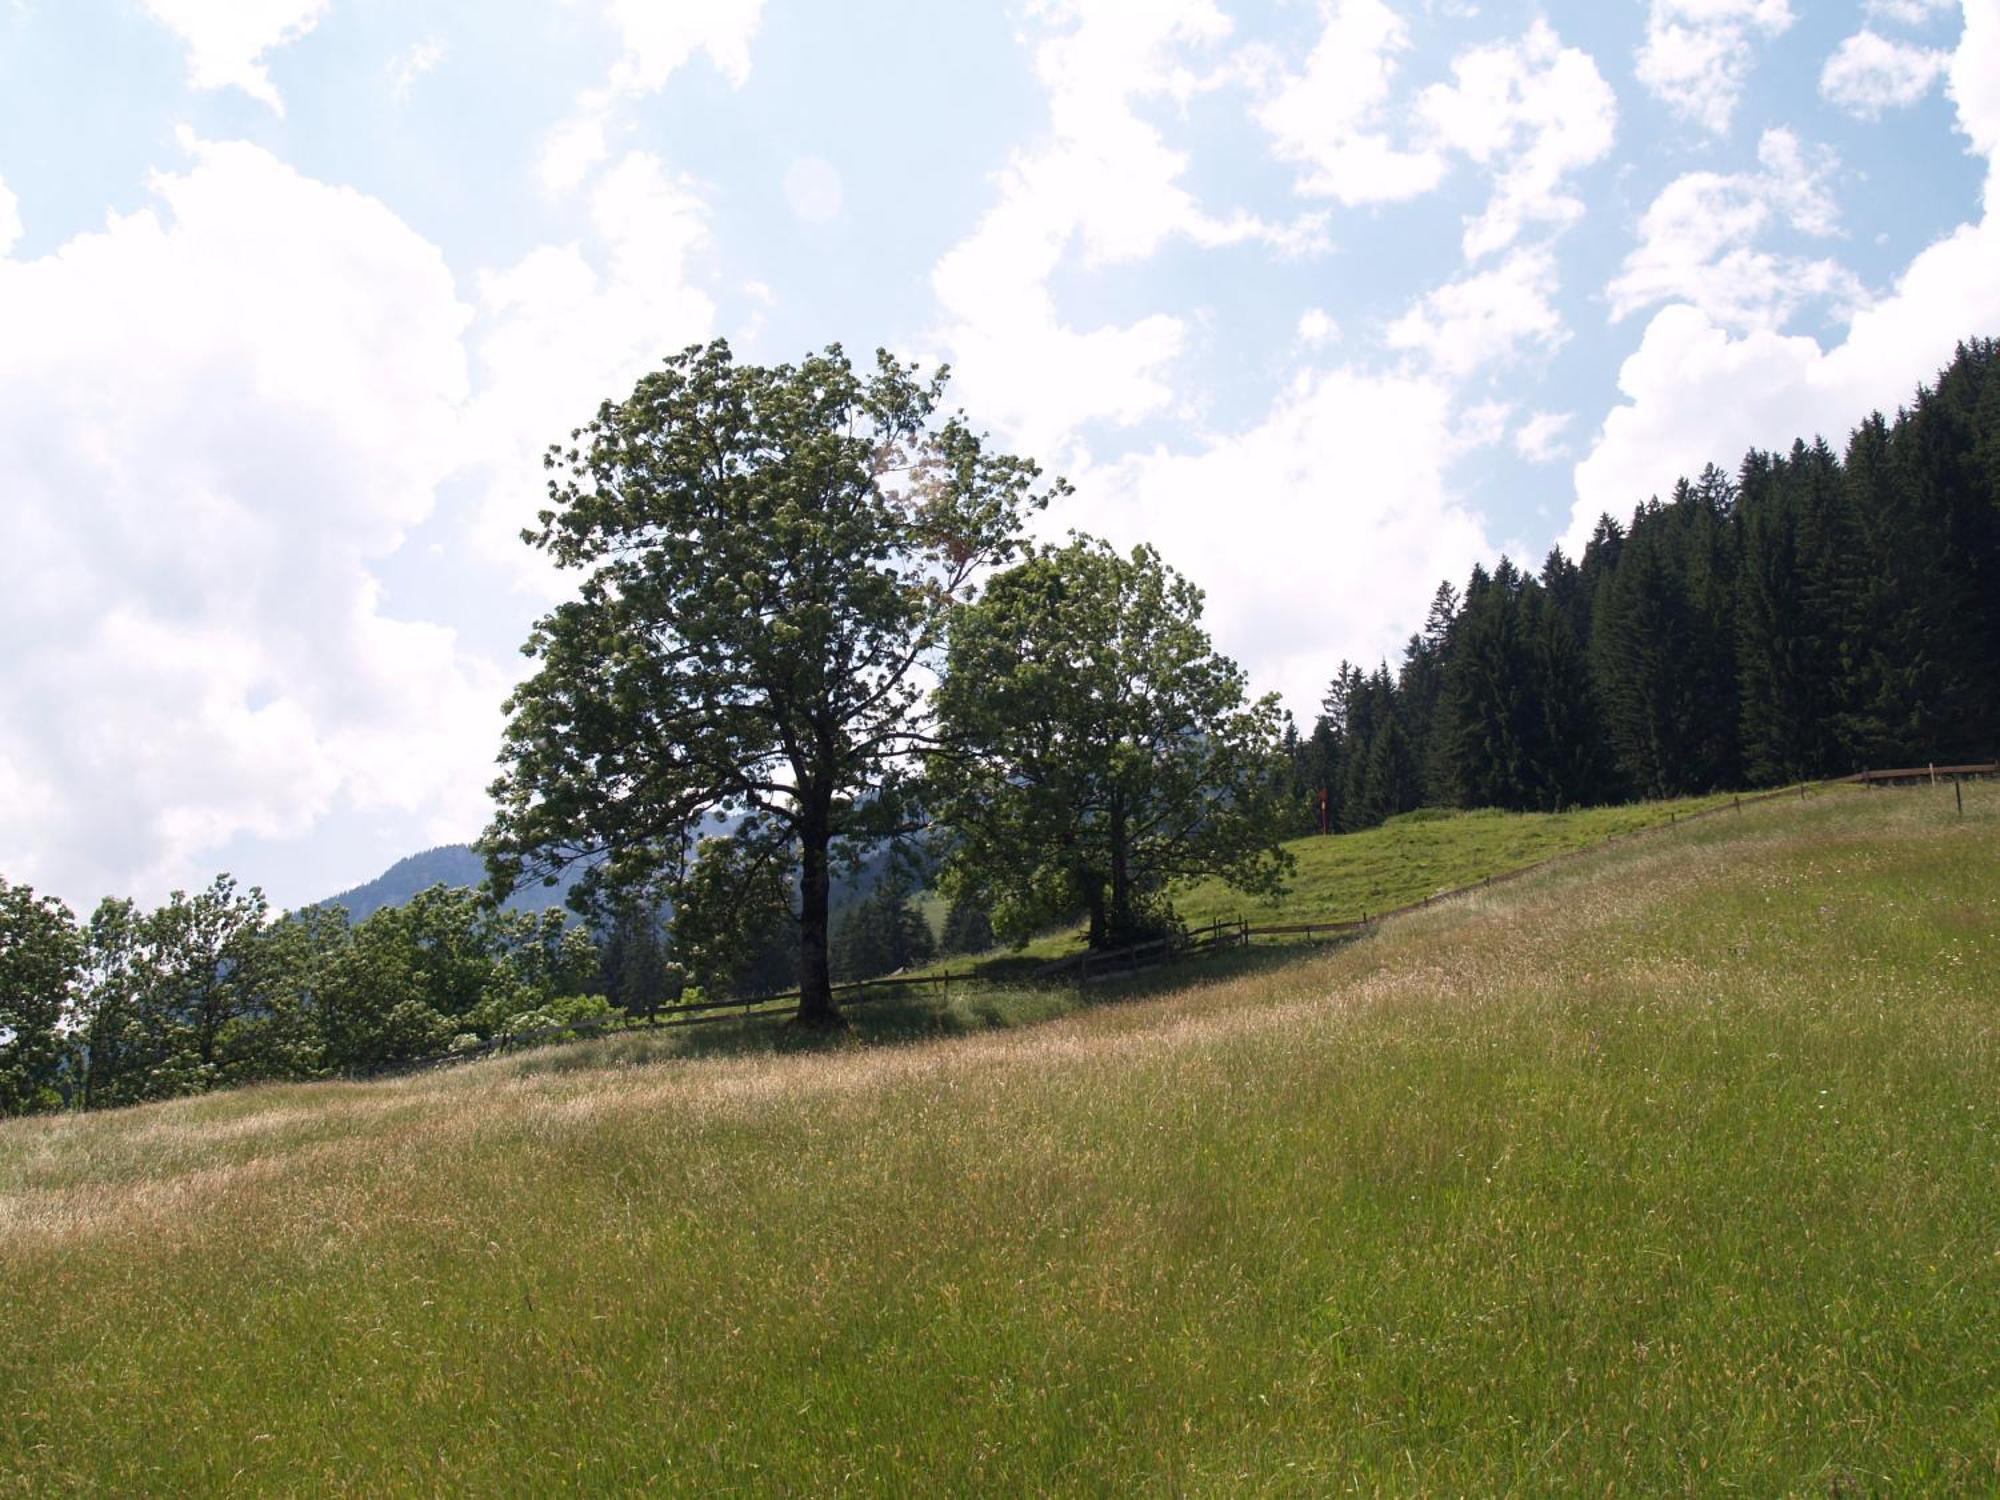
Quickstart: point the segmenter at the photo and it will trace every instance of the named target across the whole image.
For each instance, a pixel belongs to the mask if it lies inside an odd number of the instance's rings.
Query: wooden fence
[[[1254,924],[1240,917],[1214,922],[1183,937],[1156,939],[1124,949],[1074,955],[1043,966],[1035,975],[1038,980],[1084,985],[1265,940],[1301,939],[1315,941],[1359,936],[1375,928],[1380,922],[1488,889],[1496,883],[1517,879],[1562,861],[1576,858],[1620,842],[1778,798],[1807,797],[1815,783],[1800,783],[1780,789],[1732,797],[1731,801],[1684,816],[1670,810],[1669,821],[1626,833],[1610,835],[1595,844],[1567,851],[1487,877],[1467,885],[1434,893],[1411,903],[1374,912],[1364,910],[1358,918],[1322,918],[1284,923]],[[1964,772],[1993,771],[1994,767],[1950,768]],[[1948,769],[1940,767],[1936,773],[1942,778]],[[1861,775],[1841,780],[1862,781]]]
[[[1930,765],[1924,767],[1868,771],[1835,780],[1837,784],[1860,784],[1873,785],[1926,782],[1933,785],[1943,781],[1958,781],[1991,777],[2000,774],[2000,761],[1980,764],[1945,766]]]
[[[795,989],[757,996],[666,1005],[647,1015],[590,1016],[565,1024],[523,1032],[498,1034],[471,1046],[418,1059],[389,1064],[369,1072],[369,1076],[421,1071],[507,1051],[565,1041],[588,1039],[737,1020],[787,1019],[794,1014],[801,991]],[[860,1005],[900,991],[930,989],[940,1000],[948,999],[951,983],[965,984],[974,977],[970,972],[943,972],[912,976],[895,975],[834,985],[831,991],[844,1008]]]
[[[1041,966],[1031,976],[1035,982],[1086,985],[1248,946],[1261,939],[1318,941],[1358,936],[1378,926],[1381,921],[1427,909],[1616,844],[1775,799],[1796,797],[1803,801],[1816,786],[1847,784],[1883,785],[1966,780],[2000,775],[2000,763],[1868,771],[1819,783],[1799,783],[1775,790],[1733,797],[1731,801],[1683,816],[1671,811],[1667,822],[1619,834],[1396,907],[1348,918],[1254,924],[1240,917],[1110,951],[1088,951]],[[586,1018],[567,1025],[490,1038],[466,1049],[394,1066],[384,1071],[412,1071],[546,1043],[733,1020],[786,1019],[793,1015],[801,992],[794,989],[761,996],[666,1006],[646,1017]],[[833,994],[847,1008],[899,992],[932,989],[940,1000],[948,998],[951,984],[972,982],[976,977],[970,972],[882,977],[833,986]]]

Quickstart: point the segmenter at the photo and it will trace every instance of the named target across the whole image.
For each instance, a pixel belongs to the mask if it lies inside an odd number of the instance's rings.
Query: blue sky
[[[955,397],[982,426],[1078,485],[1046,527],[1152,542],[1207,590],[1216,641],[1305,718],[1340,658],[1392,657],[1437,583],[1505,550],[1535,558],[1696,469],[1894,406],[1968,335],[2000,333],[2000,228],[1990,215],[2000,130],[2000,0],[1650,0],[1532,5],[1491,0],[1055,0],[943,5],[721,0],[0,0],[0,629],[0,872],[86,906],[110,890],[151,898],[226,867],[290,905],[355,883],[409,850],[477,833],[518,641],[564,587],[515,536],[540,503],[539,451],[670,350],[721,334],[749,359],[783,360],[830,341],[953,364]]]

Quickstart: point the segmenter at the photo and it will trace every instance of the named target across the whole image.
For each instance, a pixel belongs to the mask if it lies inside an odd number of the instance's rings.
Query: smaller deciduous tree
[[[1123,556],[1102,542],[1080,536],[993,577],[982,599],[958,611],[937,696],[940,748],[929,757],[931,808],[951,839],[943,880],[955,898],[987,901],[1003,936],[1085,916],[1094,947],[1122,943],[1171,923],[1170,883],[1212,875],[1250,893],[1279,891],[1292,863],[1281,846],[1280,711],[1275,696],[1249,702],[1241,669],[1214,651],[1201,623],[1202,593],[1145,546]]]

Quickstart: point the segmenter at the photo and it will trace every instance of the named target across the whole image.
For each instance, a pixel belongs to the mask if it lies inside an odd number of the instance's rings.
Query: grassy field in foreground
[[[550,1072],[513,1058],[401,1082],[249,1090],[141,1110],[0,1125],[0,1493],[641,1490],[695,1493],[1993,1493],[2000,1465],[2000,787],[1977,786],[1962,820],[1927,790],[1775,803],[1572,861],[1330,950],[1266,956],[1253,971],[1030,1028],[900,1046]]]

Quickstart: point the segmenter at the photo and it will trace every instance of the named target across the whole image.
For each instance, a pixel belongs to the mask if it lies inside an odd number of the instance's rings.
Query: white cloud
[[[1956,109],[1958,129],[1969,138],[1970,149],[1988,160],[1985,202],[1989,217],[2000,208],[2000,0],[1964,0],[1964,30],[1952,60],[1947,89]]]
[[[535,168],[542,191],[556,197],[572,192],[612,154],[611,134],[617,124],[621,104],[659,91],[674,73],[701,53],[736,88],[748,80],[751,47],[762,18],[763,0],[588,0],[618,40],[618,53],[604,85],[583,90],[572,113],[553,127],[545,138]],[[573,8],[579,0],[564,0]]]
[[[1558,287],[1555,260],[1548,246],[1518,248],[1493,268],[1469,275],[1431,291],[1386,329],[1388,347],[1421,352],[1436,372],[1461,378],[1490,364],[1514,359],[1529,345],[1552,351],[1568,337],[1553,299]]]
[[[582,94],[577,112],[553,126],[543,140],[536,161],[536,179],[545,194],[557,198],[575,190],[610,154],[609,134],[613,97],[608,90],[590,90]]]
[[[1461,408],[1458,413],[1455,427],[1451,435],[1449,451],[1456,456],[1496,445],[1504,438],[1513,410],[1512,403],[1495,400],[1486,400]]]
[[[1273,226],[1242,214],[1220,220],[1206,213],[1180,181],[1189,164],[1138,111],[1141,103],[1189,98],[1218,79],[1195,71],[1190,56],[1228,36],[1228,23],[1209,0],[1049,0],[1034,12],[1049,29],[1036,47],[1036,70],[1048,93],[1050,129],[1044,142],[1014,154],[998,176],[998,200],[969,235],[941,259],[931,278],[945,320],[937,337],[961,374],[960,391],[968,406],[1030,453],[1054,463],[1084,424],[1094,421],[1135,422],[1171,402],[1164,369],[1184,348],[1183,320],[1161,312],[1085,331],[1065,323],[1048,281],[1072,251],[1089,268],[1140,261],[1175,236],[1206,247],[1256,240],[1292,252],[1314,243],[1315,225]]]
[[[1869,16],[1912,26],[1923,24],[1932,18],[1956,8],[1959,0],[1867,0],[1865,10]]]
[[[603,14],[618,36],[622,50],[609,78],[613,89],[636,96],[658,91],[675,72],[700,52],[736,87],[746,82],[750,71],[750,47],[760,23],[764,0],[703,0],[699,3],[663,3],[659,0],[602,0]]]
[[[433,72],[446,56],[446,46],[434,38],[414,43],[394,60],[388,70],[392,95],[401,103],[411,98],[417,80]]]
[[[1617,120],[1616,98],[1587,53],[1565,46],[1546,22],[1538,19],[1519,41],[1473,48],[1453,60],[1454,83],[1429,86],[1419,97],[1416,111],[1437,144],[1462,153],[1495,173],[1495,193],[1484,211],[1466,226],[1463,249],[1470,260],[1508,248],[1529,223],[1564,226],[1583,216],[1584,204],[1565,190],[1569,176],[1610,154]]]
[[[1245,431],[1213,438],[1194,454],[1150,453],[1079,473],[1077,498],[1046,523],[1053,529],[1076,525],[1124,545],[1147,541],[1209,593],[1207,624],[1219,648],[1244,663],[1256,691],[1279,690],[1308,721],[1337,660],[1394,657],[1440,577],[1463,575],[1468,560],[1488,551],[1479,521],[1452,494],[1445,478],[1455,430],[1449,390],[1436,380],[1342,369],[1298,374],[1267,416]]]
[[[650,154],[633,152],[601,176],[588,196],[587,238],[537,248],[512,266],[476,277],[480,318],[473,335],[477,392],[467,422],[467,457],[485,475],[473,544],[513,576],[515,582],[539,594],[556,591],[550,567],[517,538],[546,502],[541,457],[548,445],[594,415],[600,402],[625,396],[640,376],[666,356],[713,334],[716,307],[695,283],[694,260],[708,245],[707,211],[695,188]]]
[[[1533,465],[1551,463],[1569,453],[1569,447],[1561,440],[1574,418],[1567,411],[1537,411],[1514,432],[1514,451]]]
[[[1401,201],[1425,194],[1437,186],[1446,171],[1446,159],[1433,149],[1406,150],[1396,145],[1382,125],[1399,55],[1410,47],[1407,25],[1383,0],[1321,0],[1322,31],[1301,72],[1287,76],[1255,113],[1283,159],[1299,163],[1303,170],[1297,186],[1302,194],[1331,198],[1345,205]]]
[[[1966,0],[1964,32],[1952,62],[1950,89],[1961,130],[1989,162],[1985,216],[1943,237],[1916,256],[1888,294],[1853,316],[1843,339],[1825,348],[1811,337],[1786,337],[1766,327],[1737,336],[1697,306],[1672,305],[1654,316],[1638,349],[1622,366],[1618,383],[1626,401],[1611,412],[1592,452],[1575,470],[1577,496],[1565,545],[1580,548],[1600,511],[1618,515],[1709,461],[1732,467],[1749,447],[1777,447],[1816,433],[1838,439],[1871,410],[1893,410],[1947,361],[1957,340],[2000,329],[2000,227],[1991,166],[2000,149],[2000,0]]]
[[[373,199],[306,179],[253,146],[191,143],[193,165],[151,181],[157,203],[36,259],[0,261],[0,471],[7,474],[8,545],[0,550],[0,631],[16,644],[0,693],[0,869],[84,903],[109,889],[156,897],[168,883],[202,876],[203,855],[236,836],[296,836],[331,816],[391,810],[427,826],[477,824],[505,686],[492,667],[467,657],[446,628],[386,615],[372,567],[430,512],[435,487],[454,462],[466,374],[461,338],[468,316],[440,254]]]
[[[1820,80],[1820,96],[1860,118],[1876,119],[1885,109],[1907,107],[1923,97],[1950,65],[1950,55],[1942,50],[1922,48],[1887,39],[1866,29],[1845,39],[1824,66]]]
[[[262,62],[267,53],[294,42],[313,29],[331,0],[141,0],[148,12],[181,37],[188,47],[189,83],[198,90],[236,87],[282,114],[284,105]]]
[[[1758,38],[1770,39],[1786,31],[1795,19],[1787,0],[1650,0],[1645,40],[1636,59],[1639,81],[1674,112],[1716,134],[1726,133],[1753,63]]]
[[[1832,259],[1810,259],[1753,248],[1756,240],[1780,221],[1801,233],[1823,237],[1836,233],[1838,212],[1829,181],[1839,163],[1830,150],[1811,150],[1787,130],[1769,130],[1759,142],[1759,171],[1734,174],[1685,173],[1661,191],[1640,221],[1640,240],[1608,288],[1614,321],[1657,303],[1683,301],[1698,307],[1714,321],[1737,327],[1781,327],[1808,299],[1831,298],[1845,305],[1859,305],[1866,293],[1854,276]]]
[[[1297,324],[1297,338],[1306,346],[1316,348],[1338,341],[1341,336],[1341,330],[1336,320],[1322,308],[1310,307],[1302,314]]]
[[[6,257],[24,234],[24,226],[20,215],[18,201],[3,179],[0,179],[0,258]]]

